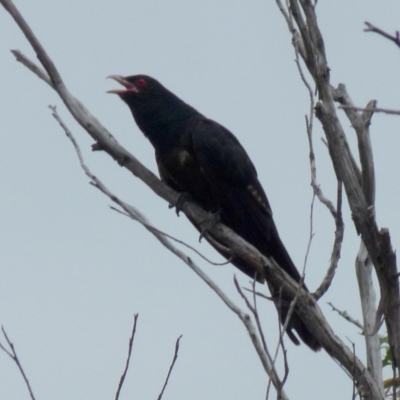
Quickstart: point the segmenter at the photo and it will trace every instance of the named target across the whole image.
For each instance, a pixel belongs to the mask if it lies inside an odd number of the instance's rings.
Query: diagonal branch
[[[282,293],[290,298],[297,296],[296,312],[329,354],[343,365],[368,395],[368,399],[379,399],[379,389],[362,363],[333,331],[327,322],[311,294],[306,292],[283,271],[279,267],[275,262],[264,257],[260,252],[222,224],[218,223],[209,232],[220,242],[232,249],[233,253],[238,255],[250,263],[256,271],[263,273],[273,285],[282,288]],[[156,193],[170,203],[175,204],[179,195],[164,184],[132,155],[119,144],[114,138],[67,89],[54,65],[18,11],[10,0],[0,0],[0,2],[13,17],[35,50],[52,83],[68,109],[81,126],[97,141],[95,148],[104,150],[116,160],[144,182]],[[152,232],[158,240],[191,268],[216,292],[225,303],[241,320],[245,325],[248,331],[265,370],[269,372],[270,366],[264,355],[263,349],[249,316],[235,306],[218,287],[193,262],[188,256],[176,248],[162,235]],[[104,187],[95,176],[91,178],[96,186],[127,212],[131,212],[139,222],[145,218],[131,207],[117,198]],[[200,224],[206,219],[207,213],[193,203],[186,203],[182,209],[188,217]],[[326,80],[326,74],[320,74],[320,67],[325,63],[315,59],[310,39],[303,39],[307,52],[313,59],[309,61],[311,65],[318,69],[318,80]],[[326,88],[320,85],[319,91],[323,98],[327,96]],[[355,195],[363,198],[362,191],[360,195],[355,189]],[[273,382],[277,388],[279,383]],[[292,4],[296,0],[290,0]]]
[[[221,299],[228,307],[232,311],[237,315],[244,325],[248,332],[254,347],[267,374],[271,379],[277,391],[281,393],[282,400],[288,399],[287,395],[283,392],[281,383],[274,367],[270,362],[261,342],[256,329],[249,316],[233,303],[229,298],[210,277],[203,272],[185,253],[176,248],[166,236],[159,230],[154,227],[137,209],[121,200],[110,191],[95,175],[91,173],[84,161],[78,144],[71,132],[61,119],[56,111],[55,107],[52,108],[54,117],[60,125],[73,145],[82,168],[91,181],[90,183],[117,204],[133,219],[141,224],[150,232],[169,250],[179,258],[193,270]]]
[[[15,349],[14,345],[9,338],[3,326],[1,328],[2,332],[11,351],[9,350],[0,342],[0,349],[2,350],[14,361],[18,368],[24,380],[30,395],[31,400],[35,400],[35,397],[32,390],[31,386],[22,366]]]
[[[128,356],[126,362],[125,368],[119,382],[115,398],[115,400],[118,400],[120,395],[121,390],[125,380],[129,367],[132,352],[133,344],[134,339],[136,331],[137,321],[139,314],[135,314],[134,316],[134,320],[131,337],[130,337],[129,341],[128,352]]]
[[[161,400],[167,385],[172,372],[173,368],[178,357],[179,346],[180,344],[180,340],[182,337],[182,335],[180,335],[177,339],[176,343],[175,348],[174,356],[171,364],[165,381],[162,389],[157,399],[157,400]]]
[[[392,41],[399,47],[400,47],[400,32],[398,31],[395,32],[395,35],[391,35],[379,28],[375,26],[369,22],[365,22],[366,27],[363,32],[373,32],[378,34]]]

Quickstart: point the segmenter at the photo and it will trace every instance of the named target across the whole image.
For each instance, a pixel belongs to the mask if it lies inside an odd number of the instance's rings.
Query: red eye
[[[138,78],[137,85],[137,86],[142,87],[144,87],[147,83],[145,79],[144,78],[140,78],[139,80]]]

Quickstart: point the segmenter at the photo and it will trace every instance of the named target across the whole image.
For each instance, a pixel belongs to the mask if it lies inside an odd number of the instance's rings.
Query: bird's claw
[[[213,213],[209,212],[209,217],[202,221],[201,224],[203,226],[200,233],[199,237],[199,241],[200,243],[203,237],[204,237],[208,230],[212,229],[220,220],[221,210],[216,211],[218,212]]]
[[[191,201],[192,201],[192,198],[190,194],[186,192],[179,193],[177,201],[175,205],[171,204],[169,204],[169,207],[170,209],[175,207],[175,210],[178,217],[181,210],[182,211],[183,206],[186,202]]]

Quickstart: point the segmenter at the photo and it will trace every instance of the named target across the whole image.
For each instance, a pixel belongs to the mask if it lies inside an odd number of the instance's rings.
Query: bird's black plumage
[[[177,191],[187,193],[205,210],[219,213],[221,222],[230,228],[258,249],[263,254],[274,259],[280,267],[296,281],[300,282],[300,275],[284,246],[277,231],[267,197],[258,179],[256,170],[248,155],[235,136],[220,124],[207,118],[184,102],[154,79],[144,74],[126,77],[110,76],[124,86],[126,90],[113,90],[109,92],[118,94],[129,107],[138,126],[154,147],[160,175],[165,182]],[[320,349],[320,344],[294,311],[288,326],[287,333],[294,343],[300,343],[292,331],[294,329],[303,341],[314,350]],[[236,257],[231,262],[251,278],[255,277],[255,269],[243,259]],[[285,320],[289,308],[290,300],[283,297],[279,301],[281,320]],[[274,298],[279,299],[279,289],[269,284],[270,291]],[[256,279],[262,282],[264,278],[257,275]],[[216,249],[226,256],[230,256]]]

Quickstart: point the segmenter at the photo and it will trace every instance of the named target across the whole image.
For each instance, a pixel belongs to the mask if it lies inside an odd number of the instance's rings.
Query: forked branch
[[[230,248],[233,252],[253,265],[255,270],[265,274],[267,278],[274,286],[282,288],[282,292],[286,296],[293,299],[297,294],[296,312],[309,329],[313,331],[314,335],[329,354],[341,363],[368,395],[367,399],[379,399],[379,390],[365,367],[344,342],[335,335],[312,296],[301,288],[286,273],[280,269],[274,261],[266,258],[258,251],[219,222],[209,232],[220,242]],[[26,36],[31,44],[50,79],[52,86],[58,93],[73,116],[81,125],[96,141],[96,149],[103,150],[147,184],[156,193],[170,203],[175,204],[179,195],[162,182],[116,141],[113,137],[67,89],[53,63],[23,18],[10,0],[0,0],[1,4],[7,9]],[[306,41],[302,36],[305,53],[307,57],[307,64],[315,73],[318,79],[318,89],[323,99],[330,95],[323,84],[328,72],[323,60],[314,57],[314,46],[323,51],[323,43],[317,32],[309,32],[305,21],[300,13],[295,21],[301,23],[301,35],[311,35]],[[249,316],[235,306],[216,286],[211,284],[203,272],[194,264],[192,260],[179,250],[174,248],[174,253],[189,266],[218,293],[228,307],[237,314],[249,331],[250,336],[257,338],[253,343],[266,370],[271,367],[263,356],[264,352],[256,331],[252,325]],[[192,219],[200,224],[206,219],[207,213],[194,204],[188,202],[183,207],[183,211]],[[331,104],[323,102],[320,107],[319,115],[322,120],[331,118]],[[344,185],[348,194],[352,190],[357,198],[363,199],[363,192],[358,193],[358,186],[348,188],[343,177]],[[304,14],[309,25],[309,20],[316,22],[311,10],[305,9]],[[166,244],[166,237],[157,237],[163,244],[172,249],[171,243]],[[113,200],[122,207],[124,203],[111,194]],[[340,174],[347,170],[339,164]],[[301,1],[302,6],[307,5],[312,3]],[[356,223],[364,229],[362,233],[367,230],[362,224]],[[359,212],[354,215],[356,219],[360,217]],[[298,6],[297,2],[294,0],[290,2]],[[131,210],[128,205],[124,210]],[[346,159],[345,163],[352,165]],[[361,206],[361,216],[364,210]],[[109,195],[103,186],[104,192]]]

